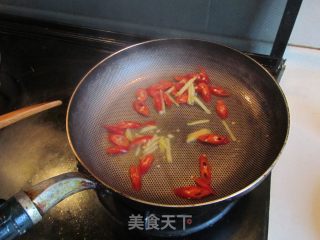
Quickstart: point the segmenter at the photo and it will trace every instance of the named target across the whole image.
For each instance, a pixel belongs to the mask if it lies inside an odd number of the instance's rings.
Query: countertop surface
[[[288,47],[285,54],[286,61],[286,68],[280,84],[287,98],[290,111],[290,131],[287,143],[281,155],[277,164],[272,173],[269,227],[269,239],[273,240],[292,239],[320,239],[320,127],[320,51],[310,49],[294,47]]]

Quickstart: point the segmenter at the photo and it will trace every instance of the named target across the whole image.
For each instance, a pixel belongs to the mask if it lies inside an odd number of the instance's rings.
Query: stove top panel
[[[59,38],[46,34],[12,34],[0,29],[1,72],[11,77],[17,88],[13,95],[6,98],[10,100],[9,105],[14,108],[41,102],[60,99],[64,102],[62,106],[37,115],[6,128],[0,131],[0,162],[2,166],[0,170],[0,197],[6,199],[21,189],[64,172],[77,171],[77,162],[68,145],[65,129],[65,117],[68,100],[74,88],[83,75],[93,66],[102,59],[125,45],[124,43],[110,47],[103,47],[91,44],[86,45],[81,41]],[[90,190],[76,194],[61,202],[46,215],[43,220],[19,239],[88,239],[149,239],[140,234],[136,235],[120,227],[99,201],[94,191]],[[230,212],[219,222],[205,230],[181,239],[241,239],[256,240],[267,239],[270,185],[270,176],[260,186],[237,202]],[[263,64],[268,65],[268,61],[258,55]]]

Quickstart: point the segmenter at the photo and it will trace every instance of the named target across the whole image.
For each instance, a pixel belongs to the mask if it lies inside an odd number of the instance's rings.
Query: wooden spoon
[[[0,129],[10,125],[16,122],[36,114],[49,109],[62,105],[62,101],[58,100],[50,102],[37,104],[25,107],[8,113],[1,115],[0,116]]]

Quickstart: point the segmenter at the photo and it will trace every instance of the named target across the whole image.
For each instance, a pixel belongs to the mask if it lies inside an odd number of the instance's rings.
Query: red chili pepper
[[[156,125],[156,121],[151,120],[153,121],[148,121],[143,123],[142,125],[145,126],[155,126]]]
[[[145,156],[141,158],[140,157],[139,168],[141,174],[142,175],[148,172],[154,160],[154,156],[151,154],[149,154]]]
[[[118,127],[117,126],[105,125],[104,127],[109,133],[120,134],[124,134],[124,132],[125,130]]]
[[[150,111],[148,107],[145,102],[139,101],[140,100],[135,100],[133,103],[133,107],[136,112],[144,116],[148,117],[150,115]]]
[[[200,174],[201,178],[205,179],[208,182],[206,183],[211,183],[212,174],[212,170],[210,165],[209,164],[207,156],[205,154],[201,154],[199,158],[199,164]]]
[[[210,82],[209,76],[207,74],[205,68],[201,67],[199,67],[200,69],[200,73],[198,74],[197,83],[204,83],[209,84]]]
[[[154,137],[151,135],[146,135],[144,136],[138,137],[132,140],[131,145],[132,146],[143,144],[144,144],[148,141]]]
[[[157,83],[155,84],[154,84],[147,88],[147,92],[149,96],[153,97],[159,93],[159,92],[162,88],[161,84]]]
[[[142,124],[138,122],[134,121],[122,121],[120,122],[115,126],[121,129],[134,129],[142,127]]]
[[[160,92],[159,92],[153,96],[153,100],[154,106],[156,110],[158,113],[162,111],[163,110],[162,107],[162,103],[161,99]]]
[[[107,153],[110,154],[117,154],[124,153],[128,152],[128,147],[120,146],[111,146],[113,147],[108,147],[106,150]]]
[[[179,197],[189,199],[199,199],[203,198],[212,194],[212,192],[205,188],[204,188],[197,186],[184,186],[186,187],[182,187],[174,189],[174,193]]]
[[[188,94],[189,93],[185,92],[183,94],[177,97],[176,98],[176,102],[180,104],[184,104],[188,102]]]
[[[195,178],[194,180],[197,186],[204,188],[212,192],[213,194],[214,192],[214,191],[210,185],[210,184],[207,179],[206,179],[202,177],[197,177],[199,178]]]
[[[228,111],[227,107],[224,102],[225,101],[219,100],[217,100],[216,105],[216,112],[218,116],[222,119],[226,119],[228,116]]]
[[[136,93],[136,97],[138,101],[143,101],[147,100],[148,96],[148,94],[146,90],[142,88],[138,88],[140,89],[137,89]]]
[[[174,76],[174,79],[179,82],[180,81],[186,78],[185,77],[184,75],[177,75],[179,76]]]
[[[141,174],[139,168],[140,167],[134,166],[130,166],[129,171],[130,178],[132,186],[133,189],[137,191],[140,191],[141,189],[141,184],[142,186],[141,179]]]
[[[183,80],[187,82],[188,81],[194,77],[197,76],[197,73],[188,73],[190,74],[176,76],[174,77],[176,81],[181,82],[179,81],[183,81]]]
[[[163,94],[165,105],[166,103],[166,106],[170,107],[174,104],[173,103],[172,101],[166,93]]]
[[[210,88],[211,95],[212,94],[219,97],[227,97],[231,95],[225,90],[222,87],[218,86],[212,86],[208,87]]]
[[[177,93],[179,91],[176,89],[176,85],[175,83],[173,90],[172,89],[171,93],[174,97]],[[178,84],[178,83],[177,82],[177,84]]]
[[[166,90],[170,88],[174,85],[174,83],[166,80],[160,80],[159,84],[161,85],[161,90],[165,91]]]
[[[223,145],[229,143],[229,139],[225,136],[218,135],[212,134],[205,134],[207,135],[203,135],[199,137],[198,136],[198,141],[214,145]]]
[[[197,89],[196,87],[197,92],[199,92],[202,98],[205,102],[210,102],[211,100],[211,95],[209,87],[206,83],[200,82],[202,83],[197,84]]]
[[[109,135],[109,141],[115,144],[115,145],[124,147],[128,148],[128,147],[130,143],[128,139],[123,135],[116,134],[113,134]]]
[[[174,85],[174,83],[166,80],[162,80],[158,83],[156,83],[152,85],[147,88],[147,93],[152,97],[153,97],[158,94],[160,90],[164,91],[168,89]]]
[[[177,92],[186,84],[187,80],[181,80],[181,81],[175,84],[175,89],[173,89]]]

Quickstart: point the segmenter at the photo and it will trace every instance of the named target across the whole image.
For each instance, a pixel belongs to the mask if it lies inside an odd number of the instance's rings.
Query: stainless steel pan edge
[[[216,44],[236,52],[249,60],[253,62],[263,70],[276,85],[284,100],[286,108],[286,113],[288,122],[285,140],[280,152],[278,154],[272,165],[258,178],[253,182],[241,190],[222,198],[215,200],[202,203],[182,205],[155,204],[151,202],[141,200],[118,191],[114,188],[109,185],[105,184],[99,177],[95,176],[95,173],[88,169],[84,162],[77,153],[72,143],[70,135],[69,123],[69,119],[70,109],[78,89],[85,80],[90,73],[96,69],[100,64],[106,61],[114,56],[131,48],[144,44],[170,40],[168,39],[158,39],[144,42],[129,46],[114,53],[110,55],[95,65],[80,81],[76,87],[70,99],[67,110],[66,121],[66,128],[68,140],[71,148],[73,152],[84,168],[96,179],[104,186],[108,189],[118,194],[135,202],[153,206],[174,208],[197,207],[218,203],[229,200],[232,200],[242,196],[254,189],[257,186],[269,175],[274,167],[278,161],[279,157],[282,152],[287,140],[289,132],[290,120],[289,110],[286,98],[279,84],[276,80],[270,73],[270,72],[259,63],[255,60],[247,55],[237,50],[227,46],[219,44]],[[214,44],[209,42],[204,41],[194,40],[200,42]],[[187,39],[183,39],[177,38],[171,40],[189,40]]]

